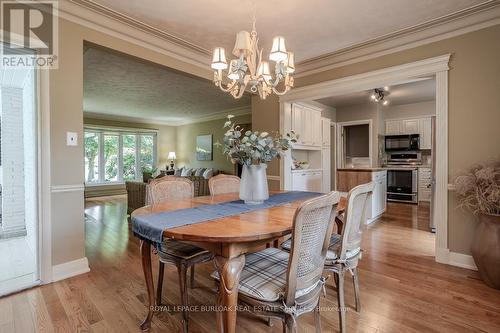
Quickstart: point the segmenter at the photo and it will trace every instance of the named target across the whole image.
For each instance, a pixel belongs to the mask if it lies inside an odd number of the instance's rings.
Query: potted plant
[[[291,144],[296,142],[296,134],[292,131],[284,135],[277,134],[271,135],[267,132],[251,131],[249,130],[245,131],[232,120],[233,116],[229,114],[223,128],[227,129],[222,143],[223,153],[229,157],[233,164],[237,163],[243,166],[240,185],[240,197],[246,204],[259,204],[269,198],[267,179],[266,173],[267,163],[280,156],[291,147]]]
[[[157,170],[157,168],[155,168],[147,166],[143,166],[142,169],[143,181],[144,183],[148,183],[149,180],[153,178],[153,174],[155,174]]]
[[[479,223],[476,232],[471,249],[473,257],[481,277],[487,285],[496,289],[500,289],[500,160],[491,163],[474,166],[464,174],[457,177],[455,181],[456,191],[459,197],[459,206],[470,210],[473,214],[478,216]]]

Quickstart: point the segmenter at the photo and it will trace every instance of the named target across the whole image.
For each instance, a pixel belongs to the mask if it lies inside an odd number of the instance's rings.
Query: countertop
[[[355,168],[338,168],[337,171],[346,171],[365,172],[374,172],[388,170],[400,170],[422,168],[431,168],[431,165],[419,165],[409,166],[399,165],[396,165],[392,166],[388,166],[371,168],[367,167]]]
[[[387,169],[388,168],[370,168],[366,167],[368,168],[338,168],[337,171],[347,171],[364,172],[370,172],[383,171]]]

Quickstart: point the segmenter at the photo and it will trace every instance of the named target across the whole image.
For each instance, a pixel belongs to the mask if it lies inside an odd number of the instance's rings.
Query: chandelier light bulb
[[[384,91],[389,91],[389,87],[388,86],[384,86]]]
[[[386,99],[383,103],[384,106],[387,106],[389,103],[388,99],[387,101]]]
[[[376,98],[375,94],[373,94],[370,96],[372,100],[376,100]]]

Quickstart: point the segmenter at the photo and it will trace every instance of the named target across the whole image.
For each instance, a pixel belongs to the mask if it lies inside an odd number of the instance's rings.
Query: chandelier
[[[385,106],[387,106],[389,103],[388,99],[386,98],[389,94],[388,89],[389,91],[389,87],[385,86],[387,87],[382,88],[378,88],[374,89],[374,90],[370,97],[372,101],[376,102],[380,102]]]
[[[214,71],[214,81],[215,85],[225,92],[229,92],[235,99],[241,98],[248,86],[251,93],[258,93],[261,99],[266,99],[267,96],[273,93],[277,95],[284,95],[293,87],[294,81],[291,75],[295,70],[294,63],[294,54],[286,50],[284,38],[280,36],[274,37],[271,51],[269,55],[269,60],[275,62],[274,71],[274,79],[271,74],[270,69],[270,63],[262,58],[263,49],[259,50],[257,33],[255,27],[255,18],[254,16],[252,32],[243,31],[237,32],[235,45],[232,54],[238,59],[233,59],[227,64],[225,53],[225,49],[221,47],[215,47],[211,67]],[[282,83],[280,92],[277,87]],[[222,81],[228,82],[225,86]]]

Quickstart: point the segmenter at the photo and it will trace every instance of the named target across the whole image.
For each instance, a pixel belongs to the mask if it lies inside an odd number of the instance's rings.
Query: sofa
[[[136,209],[142,207],[146,205],[146,193],[147,183],[142,182],[138,181],[126,181],[125,183],[127,194],[127,213],[129,214]],[[194,185],[194,197],[210,195],[208,184],[208,179],[201,176],[187,176],[186,178],[190,179]]]

